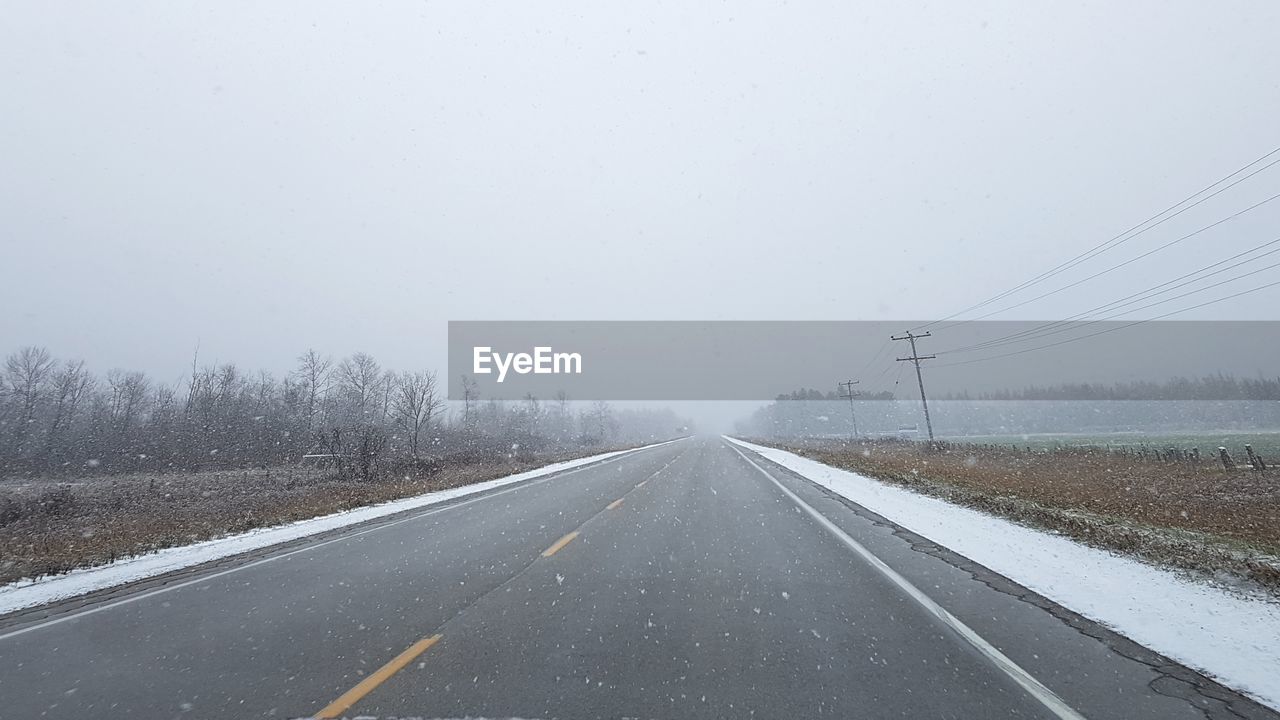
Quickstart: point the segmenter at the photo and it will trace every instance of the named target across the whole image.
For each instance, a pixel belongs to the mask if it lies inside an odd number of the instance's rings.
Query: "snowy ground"
[[[16,582],[0,587],[0,614],[68,598],[281,543],[341,527],[478,493],[625,454],[636,449],[599,454],[557,463],[506,477],[300,521],[122,559],[106,565],[78,570],[62,575]]]
[[[783,451],[727,438],[817,483],[1068,608],[1275,708],[1280,710],[1280,605],[1192,581],[1174,573],[973,510],[944,502]]]

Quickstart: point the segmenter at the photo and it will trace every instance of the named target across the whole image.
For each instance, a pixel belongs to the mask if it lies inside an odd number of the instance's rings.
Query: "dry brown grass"
[[[428,477],[386,479],[373,482],[336,480],[330,472],[314,469],[288,468],[165,474],[137,474],[66,481],[0,481],[0,583],[105,563],[122,557],[439,490],[485,481],[573,457],[566,454],[497,463],[448,467]]]
[[[830,465],[854,470],[948,500],[1060,532],[1102,547],[1131,553],[1165,564],[1217,574],[1225,573],[1249,579],[1275,591],[1280,587],[1280,471],[1224,470],[1213,462],[1165,462],[1127,457],[1102,450],[1075,449],[1030,453],[998,448],[952,446],[934,450],[922,443],[882,442],[847,442],[826,440],[769,443]]]

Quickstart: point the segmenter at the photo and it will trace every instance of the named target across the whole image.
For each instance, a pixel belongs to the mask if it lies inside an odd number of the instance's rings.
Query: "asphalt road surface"
[[[573,718],[1134,718],[1278,717],[1256,704],[1134,645],[719,438],[692,438],[332,535],[98,597],[0,619],[0,718],[520,717]]]

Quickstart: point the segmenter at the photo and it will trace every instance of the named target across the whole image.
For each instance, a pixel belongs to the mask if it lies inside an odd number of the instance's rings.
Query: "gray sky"
[[[392,368],[442,367],[448,319],[931,319],[975,303],[1116,234],[1280,144],[1280,4],[1271,2],[977,3],[379,3],[165,3],[21,3],[9,7],[0,31],[0,332],[5,349],[36,343],[95,366],[145,369],[165,381],[182,375],[198,340],[203,357],[284,371],[308,345],[337,355],[364,349]],[[998,317],[1061,318],[1280,236],[1279,201],[1113,275]],[[1168,241],[1280,191],[1278,166],[1099,259],[1097,268]],[[1280,287],[1184,317],[1276,320]]]

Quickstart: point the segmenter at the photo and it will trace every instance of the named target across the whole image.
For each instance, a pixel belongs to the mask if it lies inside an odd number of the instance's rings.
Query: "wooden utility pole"
[[[916,349],[916,339],[930,337],[930,333],[927,332],[917,336],[908,330],[904,336],[890,336],[893,341],[909,340],[912,355],[908,357],[898,357],[897,362],[912,361],[915,367],[927,428],[929,441],[933,442],[934,438],[927,400],[923,384],[920,364],[920,360],[934,359],[936,355],[919,356]]]
[[[858,433],[854,408],[854,399],[859,393],[855,392],[851,386],[859,384],[859,381],[851,379],[843,383],[838,383],[839,387],[844,388],[844,393],[840,397],[847,397],[849,401],[853,440],[858,438]]]

